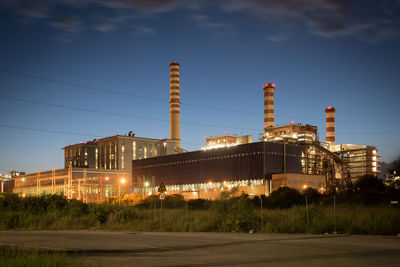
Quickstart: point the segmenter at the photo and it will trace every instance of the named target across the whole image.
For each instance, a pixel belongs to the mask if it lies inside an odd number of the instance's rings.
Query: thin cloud
[[[71,15],[64,15],[57,18],[52,23],[51,21],[51,26],[58,28],[66,32],[71,33],[77,33],[81,31],[82,29],[82,24],[80,20],[77,16]]]
[[[145,36],[151,36],[155,34],[155,30],[153,28],[146,26],[134,26],[132,27],[134,35]]]
[[[127,8],[145,10],[152,12],[165,12],[170,11],[178,7],[179,0],[88,0],[88,1],[108,7],[115,8]]]
[[[95,29],[97,31],[104,32],[108,32],[112,31],[116,28],[116,24],[113,23],[109,21],[102,21],[93,25],[93,29]]]
[[[236,34],[236,30],[235,26],[229,23],[217,22],[212,20],[209,16],[202,14],[198,14],[193,17],[193,21],[194,20],[197,27],[201,29],[211,30],[215,32],[218,36],[225,36],[232,35]]]
[[[35,18],[39,19],[46,18],[50,16],[50,8],[48,5],[41,3],[35,2],[33,3],[24,3],[19,5],[17,9],[23,15],[31,18]]]
[[[245,12],[255,15],[260,19],[279,28],[297,21],[298,29],[305,26],[309,33],[327,38],[350,35],[358,35],[367,31],[374,36],[376,40],[382,40],[399,37],[399,30],[392,30],[400,28],[400,23],[397,18],[400,8],[400,1],[380,0],[382,1],[356,0],[224,0],[221,4],[221,9],[227,12]],[[387,27],[378,21],[379,17],[384,17],[388,19],[392,25],[392,29],[386,32]],[[272,35],[269,39],[272,41],[281,41],[281,37]]]
[[[193,20],[195,27],[213,32],[218,35],[236,35],[240,26],[233,13],[250,17],[265,23],[265,34],[270,41],[281,42],[291,38],[298,31],[305,32],[324,38],[335,38],[343,36],[353,36],[362,40],[373,40],[377,42],[394,39],[400,37],[400,0],[249,0],[61,0],[57,1],[51,0],[36,1],[30,0],[4,0],[0,2],[0,7],[9,10],[13,10],[23,18],[41,21],[49,25],[72,38],[84,30],[90,29],[100,32],[109,32],[115,30],[124,25],[134,30],[134,34],[151,35],[156,31],[153,27],[145,26],[131,26],[141,24],[148,25],[147,19],[157,17],[180,10],[186,10]],[[97,18],[86,15],[99,12]],[[69,12],[62,16],[63,12]]]

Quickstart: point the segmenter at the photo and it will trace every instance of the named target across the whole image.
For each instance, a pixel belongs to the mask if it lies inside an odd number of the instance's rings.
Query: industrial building
[[[138,160],[133,160],[132,165],[133,179],[138,186],[136,191],[144,195],[148,195],[156,192],[161,182],[167,185],[167,191],[175,193],[184,193],[191,192],[195,193],[196,197],[204,197],[210,186],[218,192],[225,190],[231,185],[239,185],[243,188],[249,186],[260,192],[269,194],[270,190],[270,181],[273,174],[282,173],[301,173],[301,155],[302,147],[295,145],[264,142],[255,142],[216,149],[204,150]]]
[[[136,137],[131,132],[126,136],[118,135],[67,146],[64,147],[64,160],[65,168],[22,175],[15,178],[14,192],[23,195],[63,194],[69,198],[73,198],[83,200],[87,202],[100,201],[112,196],[121,194],[132,193],[136,185],[132,183],[132,160],[171,154],[175,153],[175,144],[173,140],[167,139],[156,139]]]
[[[13,192],[18,194],[23,197],[28,196],[38,196],[52,194],[62,194],[69,199],[77,199],[86,202],[91,202],[102,201],[112,196],[117,196],[126,193],[129,188],[127,176],[130,174],[121,172],[117,170],[100,170],[84,168],[72,168],[72,166],[68,168],[39,172],[20,176],[15,179],[15,186]]]
[[[243,136],[239,136],[226,134],[225,135],[219,136],[210,137],[206,137],[206,146],[201,149],[203,150],[212,149],[226,147],[235,146],[237,145],[251,143],[252,141],[252,136],[248,135]]]
[[[181,148],[180,125],[180,64],[173,61],[169,66],[170,74],[170,137],[166,139],[157,139],[138,137],[130,131],[126,136],[118,135],[67,146],[63,148],[65,152],[64,169],[32,173],[16,177],[14,192],[23,195],[63,194],[70,198],[80,199],[86,202],[101,201],[109,197],[129,193],[142,197],[156,193],[162,181],[166,186],[168,193],[181,193],[187,198],[206,198],[215,199],[221,192],[237,188],[244,192],[257,195],[266,194],[282,186],[288,186],[301,191],[309,186],[323,192],[344,186],[348,182],[366,174],[378,175],[379,171],[379,155],[375,147],[361,145],[335,144],[335,108],[329,106],[326,110],[326,141],[319,141],[317,127],[312,125],[304,125],[293,123],[276,126],[274,120],[275,113],[274,99],[275,83],[264,83],[264,126],[259,142],[252,142],[252,135],[239,136],[226,134],[221,136],[207,137],[205,147],[198,151],[188,152]]]
[[[173,154],[174,152],[174,141],[169,139],[155,139],[139,137],[135,137],[133,133],[129,132],[127,136],[119,135],[104,138],[77,144],[67,146],[63,148],[65,152],[65,169],[71,166],[74,168],[85,168],[97,170],[115,170],[124,173],[125,178],[128,179],[128,184],[131,189],[132,185],[131,180],[132,168],[131,164],[132,160],[157,156]]]

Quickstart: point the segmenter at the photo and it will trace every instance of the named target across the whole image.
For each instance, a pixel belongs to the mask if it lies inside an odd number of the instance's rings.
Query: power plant
[[[248,194],[261,195],[268,195],[279,187],[286,186],[301,190],[308,186],[314,188],[322,193],[343,188],[349,182],[367,174],[377,175],[379,171],[379,156],[375,147],[371,146],[335,143],[335,107],[326,107],[326,141],[319,141],[317,126],[292,123],[285,125],[275,125],[274,114],[274,83],[265,83],[263,87],[264,95],[264,126],[258,142],[252,142],[252,136],[221,135],[207,138],[205,146],[201,150],[188,152],[181,148],[180,123],[180,64],[173,61],[170,65],[170,97],[169,101],[170,119],[170,135],[168,139],[154,139],[135,136],[132,131],[125,135],[118,135],[67,146],[63,148],[65,152],[65,160],[64,169],[41,171],[16,177],[13,192],[22,196],[50,194],[63,194],[69,199],[78,199],[87,202],[103,201],[108,198],[129,194],[142,198],[156,193],[161,183],[166,185],[167,193],[181,194],[187,199],[201,198],[214,199],[222,192],[236,188]]]

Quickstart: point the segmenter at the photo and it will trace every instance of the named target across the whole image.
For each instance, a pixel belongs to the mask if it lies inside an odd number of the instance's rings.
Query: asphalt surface
[[[323,235],[254,234],[234,233],[199,233],[117,232],[77,231],[39,231],[29,232],[5,231],[0,233],[0,246],[16,246],[23,250],[39,249],[40,250],[63,251],[71,257],[77,257],[85,262],[105,266],[267,266],[371,266],[375,265],[384,266],[400,266],[400,237],[392,236]]]

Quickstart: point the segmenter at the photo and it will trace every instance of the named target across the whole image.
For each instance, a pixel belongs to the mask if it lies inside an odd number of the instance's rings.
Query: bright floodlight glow
[[[24,182],[25,180],[25,178],[22,178],[21,181]]]
[[[305,185],[304,183],[303,188],[306,189],[307,187],[306,183]]]
[[[106,178],[105,176],[105,180],[108,181],[109,179],[108,175]]]
[[[126,180],[125,178],[121,178],[120,183],[123,184],[127,181]]]
[[[149,186],[149,182],[146,181],[144,185],[146,186],[144,187],[148,187]]]

